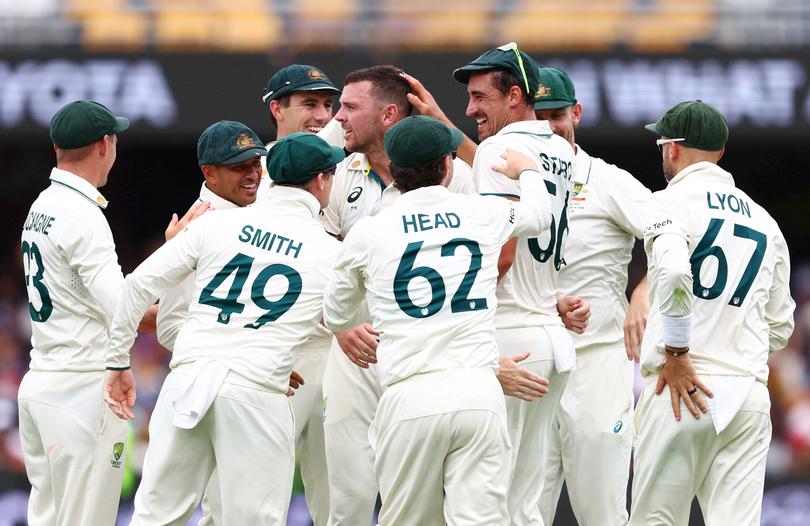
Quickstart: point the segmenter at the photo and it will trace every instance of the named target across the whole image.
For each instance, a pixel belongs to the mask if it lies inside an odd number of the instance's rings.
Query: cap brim
[[[551,100],[547,101],[534,102],[534,110],[553,109],[558,109],[566,107],[576,103],[576,101],[572,102],[556,100]]]
[[[128,129],[130,125],[130,120],[124,117],[117,116],[115,117],[116,125],[111,132],[116,134],[124,131]]]
[[[453,71],[453,77],[459,82],[465,84],[469,84],[469,79],[472,73],[497,69],[500,67],[492,64],[479,64],[471,63]]]
[[[644,128],[654,133],[662,136],[664,135],[660,130],[658,127],[658,123],[651,123],[644,126]]]
[[[233,157],[228,159],[220,164],[229,165],[238,164],[245,161],[250,159],[267,155],[267,150],[262,146],[258,146],[256,147],[252,147],[240,152]]]
[[[332,84],[319,80],[295,86],[291,85],[285,86],[271,94],[267,94],[263,95],[263,102],[267,103],[269,100],[275,100],[288,94],[289,94],[301,91],[329,91],[339,95],[342,92]]]

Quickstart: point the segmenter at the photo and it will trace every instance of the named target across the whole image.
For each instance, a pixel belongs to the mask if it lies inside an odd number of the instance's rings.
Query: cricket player
[[[300,448],[300,467],[307,505],[315,526],[326,526],[329,513],[329,492],[323,424],[323,379],[332,339],[332,333],[320,324],[308,340],[296,350],[294,369],[306,382],[296,390],[291,402],[295,418],[295,439]],[[343,134],[339,123],[333,119],[333,98],[340,93],[325,73],[316,67],[302,64],[294,64],[282,68],[270,78],[262,97],[270,113],[270,118],[277,131],[277,141],[299,131],[316,134],[333,146],[343,147]],[[275,141],[267,145],[268,151],[275,145]]]
[[[715,108],[698,100],[677,104],[647,128],[658,135],[667,189],[653,194],[655,210],[661,214],[645,230],[645,246],[649,260],[649,284],[652,309],[642,344],[641,366],[645,384],[635,413],[636,443],[630,524],[635,525],[663,524],[687,525],[692,499],[697,495],[706,524],[759,525],[767,454],[771,438],[770,403],[767,386],[769,354],[784,347],[793,330],[794,303],[789,290],[790,259],[784,237],[774,219],[746,193],[736,187],[732,175],[716,165],[724,153],[729,131],[724,116]],[[691,415],[681,416],[684,406]]]
[[[582,114],[582,105],[577,101],[573,83],[565,71],[542,66],[539,70],[539,90],[534,106],[536,118],[548,121],[554,132],[568,141],[576,152],[573,187],[568,206],[568,236],[565,249],[565,263],[560,270],[558,284],[561,293],[582,297],[590,303],[592,314],[586,332],[574,336],[578,366],[571,373],[552,425],[540,510],[545,524],[552,525],[562,485],[565,479],[574,515],[581,526],[622,525],[627,523],[627,492],[633,436],[631,423],[634,373],[632,348],[625,353],[623,327],[628,304],[625,293],[627,285],[627,268],[636,238],[641,238],[650,204],[651,192],[629,173],[587,153],[575,141],[575,132]],[[637,302],[643,294],[634,294]]]
[[[523,526],[542,523],[538,506],[553,417],[575,361],[574,343],[557,311],[557,275],[564,261],[563,254],[568,228],[567,212],[574,173],[574,150],[566,140],[554,134],[548,122],[535,120],[534,99],[539,90],[538,69],[533,59],[512,43],[488,51],[453,73],[456,80],[467,85],[469,99],[466,114],[476,120],[479,144],[472,167],[479,194],[500,196],[510,200],[521,200],[521,184],[503,175],[492,168],[508,148],[524,153],[536,161],[538,170],[544,174],[545,186],[550,197],[552,218],[550,230],[539,236],[514,237],[504,246],[499,263],[498,307],[495,315],[496,339],[502,357],[524,350],[531,353],[522,365],[550,381],[549,392],[543,398],[530,401],[507,397],[506,404],[514,467],[509,490],[509,513],[512,524]]]
[[[362,323],[352,329],[338,332],[327,366],[324,381],[324,424],[329,481],[331,526],[367,524],[371,522],[378,489],[374,476],[374,453],[368,441],[368,433],[382,391],[373,362],[373,356],[378,334],[369,323]],[[357,221],[378,211],[382,203],[392,203],[400,192],[393,184],[383,140],[386,131],[411,113],[412,108],[406,97],[410,88],[400,69],[393,66],[376,66],[351,72],[346,76],[340,100],[341,107],[334,119],[342,124],[346,148],[351,153],[337,168],[333,192],[321,218],[327,232],[340,239],[344,238]],[[455,177],[449,188],[454,193],[472,193],[473,189],[470,167],[457,158],[454,162]],[[351,360],[365,368],[356,367]]]
[[[108,331],[123,280],[110,228],[102,211],[109,204],[97,189],[105,185],[116,157],[117,135],[129,127],[128,119],[114,116],[107,108],[93,101],[76,101],[58,110],[49,126],[58,164],[50,174],[51,185],[33,202],[23,227],[21,247],[32,327],[32,344],[30,369],[21,382],[18,396],[21,443],[26,469],[32,487],[28,506],[28,524],[38,525],[111,524],[115,522],[123,474],[123,447],[127,424],[119,420],[98,400],[103,385],[104,353],[108,344]]]
[[[150,257],[127,278],[112,330],[104,398],[120,418],[131,418],[135,392],[129,361],[135,312],[196,270],[194,300],[175,343],[171,366],[150,421],[150,443],[144,463],[144,475],[136,495],[133,524],[185,524],[199,502],[215,466],[219,474],[223,524],[286,524],[294,467],[293,417],[286,392],[294,359],[292,351],[309,337],[321,319],[322,297],[341,245],[324,232],[316,217],[328,199],[335,165],[344,157],[342,151],[307,133],[289,136],[275,146],[267,162],[275,184],[265,205],[210,213]],[[239,154],[240,144],[217,142],[209,147],[223,150],[215,156],[225,158]]]
[[[112,114],[105,106],[93,101],[75,101],[61,108],[54,116],[49,127],[58,166],[50,174],[51,185],[36,198],[23,225],[21,247],[32,327],[32,344],[30,369],[21,382],[18,394],[21,445],[27,474],[32,487],[29,499],[28,525],[113,524],[117,513],[123,473],[126,427],[98,400],[103,388],[104,354],[108,346],[109,330],[124,279],[119,265],[110,228],[102,212],[109,203],[97,190],[105,185],[116,158],[118,134],[127,129],[130,121]],[[202,207],[194,207],[179,222],[175,216],[166,231],[167,239],[179,232]],[[154,325],[153,310],[144,317],[144,324]]]
[[[377,371],[384,389],[370,434],[376,442],[375,470],[382,494],[381,525],[472,524],[506,524],[506,497],[510,451],[503,394],[496,376],[499,357],[494,338],[494,315],[498,257],[502,244],[515,234],[537,235],[550,225],[550,201],[533,160],[523,156],[518,166],[499,168],[516,180],[519,174],[527,202],[513,203],[500,199],[450,193],[446,187],[453,175],[452,154],[462,142],[463,134],[427,116],[411,116],[397,123],[385,134],[385,150],[391,162],[390,172],[402,196],[375,216],[361,219],[344,240],[345,247],[324,301],[324,320],[334,331],[352,327],[353,314],[367,295],[373,326],[380,334]]]

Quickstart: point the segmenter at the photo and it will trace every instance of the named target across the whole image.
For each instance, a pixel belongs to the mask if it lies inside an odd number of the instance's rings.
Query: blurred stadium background
[[[0,0],[0,169],[6,190],[1,192],[0,269],[0,526],[24,525],[27,488],[17,435],[16,390],[28,362],[30,326],[19,252],[19,231],[29,204],[45,186],[54,159],[46,125],[60,106],[75,99],[95,99],[131,119],[133,127],[121,137],[117,162],[103,191],[112,204],[107,211],[125,273],[131,270],[161,242],[163,229],[172,212],[184,210],[196,197],[202,177],[196,165],[195,139],[212,122],[225,118],[244,121],[268,141],[274,138],[266,110],[259,97],[272,72],[293,61],[321,66],[338,86],[348,70],[380,63],[394,63],[423,80],[458,126],[473,135],[473,121],[465,117],[466,98],[463,86],[454,82],[450,73],[486,49],[514,40],[541,64],[563,66],[573,78],[585,115],[576,139],[586,150],[628,170],[654,191],[665,187],[654,137],[640,128],[678,101],[700,98],[717,106],[728,118],[732,133],[722,165],[733,173],[739,185],[773,213],[788,239],[793,264],[792,293],[797,302],[796,331],[787,349],[771,357],[772,435],[762,525],[810,525],[810,212],[810,186],[804,178],[810,165],[810,8],[808,0],[511,0],[157,0]],[[167,354],[151,336],[142,336],[132,354],[139,387],[138,417],[131,429],[129,465],[121,516],[129,511],[147,441],[148,417],[166,371]],[[289,524],[310,524],[300,493],[294,499]],[[554,524],[575,524],[571,513],[563,509]],[[644,268],[633,267],[631,276],[637,280]]]

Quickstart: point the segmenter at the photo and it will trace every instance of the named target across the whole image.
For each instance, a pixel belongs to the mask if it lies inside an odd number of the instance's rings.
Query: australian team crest
[[[112,467],[116,468],[120,468],[122,463],[121,458],[123,454],[124,448],[124,442],[116,442],[113,446],[113,454],[114,460],[111,460]]]
[[[583,185],[582,183],[575,183],[573,187],[573,193],[576,197],[582,191]]]
[[[240,149],[248,148],[251,147],[255,147],[256,145],[254,138],[248,135],[243,133],[238,136],[236,142],[236,146]]]
[[[313,68],[309,70],[308,69],[307,75],[310,79],[315,80],[327,80],[327,78],[324,73],[317,69]]]
[[[539,84],[538,88],[535,94],[535,99],[539,98],[543,98],[547,97],[551,95],[551,89],[550,87],[543,84]]]

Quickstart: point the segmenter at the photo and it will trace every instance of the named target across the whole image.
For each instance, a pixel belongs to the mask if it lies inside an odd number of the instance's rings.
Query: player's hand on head
[[[362,368],[368,368],[369,364],[373,364],[377,363],[376,354],[379,333],[373,329],[369,323],[365,323],[357,327],[344,331],[336,331],[335,335],[340,346],[343,351],[352,362]]]
[[[503,165],[498,164],[492,165],[491,169],[506,176],[511,179],[515,180],[519,179],[520,173],[525,170],[537,170],[537,162],[530,157],[520,152],[508,148],[501,155],[505,162]]]
[[[567,296],[557,295],[557,306],[558,312],[566,328],[567,329],[578,334],[583,334],[586,330],[591,313],[590,304],[584,299],[574,296]]]
[[[669,386],[670,396],[675,420],[680,422],[681,416],[680,400],[682,400],[694,418],[699,419],[701,413],[706,414],[709,408],[704,397],[714,398],[711,390],[698,375],[687,352],[676,357],[668,356],[660,372],[655,392],[657,396],[662,393],[665,385]],[[684,349],[672,349],[679,352]]]
[[[548,392],[549,380],[519,365],[519,363],[529,357],[531,353],[526,352],[514,355],[502,357],[499,362],[499,368],[497,376],[505,395],[512,396],[525,401],[531,401],[544,397]]]
[[[178,218],[177,214],[173,213],[172,217],[165,231],[165,237],[166,241],[170,240],[185,228],[187,227],[190,222],[199,217],[208,211],[214,209],[212,204],[208,201],[202,202],[197,200],[189,209],[182,218]]]
[[[412,91],[406,95],[409,102],[421,115],[430,116],[448,125],[452,125],[438,104],[433,96],[418,79],[404,72],[400,75],[407,81]]]
[[[104,391],[103,395],[105,401],[116,416],[125,420],[130,420],[135,418],[132,408],[134,407],[136,399],[136,388],[134,376],[130,368],[125,370],[107,370],[105,376]]]

